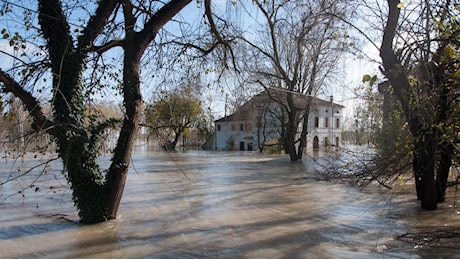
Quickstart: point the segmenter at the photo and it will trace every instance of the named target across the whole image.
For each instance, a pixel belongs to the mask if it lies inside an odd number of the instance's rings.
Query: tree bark
[[[449,174],[452,163],[453,145],[449,143],[443,142],[440,146],[440,159],[437,172],[436,181],[436,190],[437,198],[438,202],[445,202],[445,195],[447,184]]]
[[[299,160],[299,159],[295,145],[295,142],[297,130],[297,117],[298,111],[294,104],[293,95],[293,94],[289,92],[286,94],[287,98],[287,102],[289,110],[287,114],[288,114],[288,119],[287,126],[285,134],[285,147],[286,151],[289,155],[291,161],[295,161]]]
[[[97,163],[97,153],[87,149],[90,138],[90,134],[84,126],[82,76],[85,60],[84,54],[78,52],[73,43],[60,1],[54,0],[39,1],[39,22],[46,40],[51,62],[51,70],[53,74],[53,90],[55,94],[52,103],[54,114],[53,130],[51,134],[55,136],[58,145],[57,152],[62,159],[67,179],[72,189],[74,202],[78,209],[81,221],[89,223],[99,222],[107,219],[106,214],[107,204],[104,198],[104,192],[103,178]]]
[[[388,0],[389,10],[387,23],[384,29],[384,33],[380,53],[383,63],[383,68],[382,72],[390,81],[394,91],[395,96],[399,99],[410,130],[414,138],[414,146],[413,165],[417,196],[420,200],[422,209],[432,210],[437,208],[436,190],[434,180],[435,158],[436,144],[435,146],[436,132],[432,129],[425,129],[422,119],[415,108],[411,107],[409,100],[411,91],[407,73],[398,59],[393,48],[393,42],[398,22],[400,11],[398,5],[400,0]]]
[[[140,64],[142,56],[147,47],[154,39],[159,30],[174,16],[192,0],[173,0],[157,11],[145,25],[144,29],[139,32],[134,31],[135,26],[135,21],[131,19],[132,6],[124,5],[124,9],[126,26],[126,36],[123,47],[125,52],[123,68],[123,101],[126,112],[119,138],[114,153],[107,177],[107,192],[106,196],[108,203],[108,219],[116,218],[117,213],[125,185],[134,142],[136,137],[139,120],[141,116],[143,103],[140,85]]]
[[[300,137],[299,147],[298,154],[299,159],[302,159],[303,155],[303,152],[307,145],[308,126],[309,116],[311,105],[312,99],[309,95],[308,99],[307,108],[306,106],[305,111],[303,117],[302,129]]]
[[[45,131],[56,138],[58,154],[62,159],[67,178],[72,190],[73,200],[77,208],[82,223],[95,223],[116,218],[128,172],[129,163],[142,109],[142,98],[140,88],[140,61],[143,54],[158,32],[167,22],[192,0],[172,0],[156,11],[144,25],[140,32],[133,31],[138,25],[133,13],[134,8],[130,1],[101,0],[94,15],[89,20],[77,42],[73,40],[60,0],[39,0],[38,5],[38,19],[48,49],[53,79],[52,83],[54,120],[49,120],[44,114],[38,100],[3,71],[0,69],[0,80],[3,91],[13,94],[21,100],[33,119],[32,127],[37,131]],[[116,7],[120,2],[124,12],[126,36],[124,40],[117,41],[118,45],[123,47],[125,52],[123,68],[123,91],[125,115],[109,169],[104,176],[98,165],[98,153],[93,142],[97,140],[102,131],[89,129],[85,124],[83,85],[82,75],[88,53],[94,50],[94,40],[100,35]]]
[[[437,202],[435,180],[435,166],[436,140],[436,136],[435,132],[431,131],[423,131],[422,135],[415,138],[422,140],[421,141],[420,149],[413,152],[420,154],[419,155],[419,164],[415,170],[415,178],[418,178],[419,181],[421,209],[434,210],[437,208]]]

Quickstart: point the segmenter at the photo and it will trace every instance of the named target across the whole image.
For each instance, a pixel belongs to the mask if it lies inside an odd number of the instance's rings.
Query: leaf
[[[368,82],[369,84],[369,86],[373,86],[377,79],[377,76],[375,75],[372,76],[368,74],[365,74],[362,79],[363,84],[364,83]]]
[[[371,86],[374,85],[375,81],[376,83],[377,77],[375,74],[374,77],[373,75],[369,81],[369,85]]]
[[[364,83],[368,81],[370,81],[371,77],[369,74],[365,74],[364,76],[363,74],[362,82]]]
[[[456,78],[460,77],[460,65],[453,75],[454,78]]]
[[[397,4],[397,8],[401,9],[402,8],[406,5],[405,4],[404,2],[400,2]]]

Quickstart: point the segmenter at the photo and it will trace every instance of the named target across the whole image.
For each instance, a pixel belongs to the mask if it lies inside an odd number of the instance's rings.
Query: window
[[[326,128],[330,127],[328,126],[329,124],[329,120],[327,116],[324,120],[324,127]]]
[[[221,131],[221,125],[219,123],[217,126],[217,131]]]
[[[315,123],[314,127],[317,128],[319,127],[319,117],[315,117],[315,120],[314,125]]]
[[[336,128],[340,128],[340,119],[338,118],[336,118]]]
[[[244,131],[244,124],[240,124],[240,131]]]

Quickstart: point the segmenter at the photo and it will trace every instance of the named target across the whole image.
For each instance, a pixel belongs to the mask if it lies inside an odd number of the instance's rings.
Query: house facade
[[[287,118],[282,108],[286,94],[269,94],[265,91],[250,100],[232,114],[214,121],[215,125],[215,133],[208,147],[210,150],[234,150],[247,151],[258,150],[262,145],[279,144],[283,129],[281,126]],[[298,95],[295,100],[296,106],[299,111],[299,121],[304,122],[303,118],[308,111],[308,124],[307,147],[304,149],[320,149],[332,146],[341,146],[342,122],[342,111],[344,106],[334,103],[331,96],[329,101],[304,95]],[[301,130],[303,126],[301,122],[296,135],[300,135]]]

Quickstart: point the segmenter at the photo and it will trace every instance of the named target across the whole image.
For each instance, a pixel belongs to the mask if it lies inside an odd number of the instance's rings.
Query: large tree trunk
[[[421,202],[421,207],[428,210],[437,209],[436,190],[434,180],[436,141],[436,137],[435,132],[431,129],[424,129],[423,119],[417,110],[410,104],[411,88],[407,73],[398,59],[393,48],[393,42],[398,22],[400,11],[398,5],[400,0],[388,0],[389,10],[387,23],[384,30],[384,34],[380,52],[384,69],[383,73],[389,80],[393,88],[395,96],[399,99],[410,130],[414,138],[414,149],[413,166],[417,196]]]
[[[74,47],[73,40],[70,36],[69,29],[59,1],[55,0],[39,1],[39,20],[44,36],[47,41],[47,47],[49,51],[53,76],[53,88],[55,95],[53,99],[54,125],[55,130],[50,133],[55,136],[58,147],[57,153],[62,158],[68,181],[72,189],[73,200],[79,211],[79,215],[82,222],[90,223],[99,222],[107,219],[107,202],[105,198],[105,190],[103,178],[97,163],[97,151],[90,150],[90,132],[85,128],[84,119],[84,110],[82,80],[82,75],[86,57]]]
[[[422,160],[420,153],[415,152],[413,153],[412,162],[412,166],[414,177],[415,187],[417,199],[420,200],[422,199],[422,191],[423,193],[421,178],[416,174],[422,171],[419,170]],[[414,151],[420,151],[424,148],[420,148],[419,146],[423,145],[414,141]]]
[[[126,34],[126,42],[124,48],[125,51],[123,69],[123,101],[125,109],[125,114],[123,122],[114,152],[111,165],[107,174],[107,189],[108,217],[111,219],[116,218],[117,213],[122,196],[126,180],[133,147],[137,132],[139,120],[142,113],[143,102],[140,87],[140,61],[143,53],[149,41],[138,48],[132,48],[135,42],[142,42],[134,32]]]
[[[414,174],[419,186],[417,192],[420,197],[421,207],[422,209],[431,210],[435,210],[437,206],[435,179],[434,172],[435,174],[435,162],[436,140],[435,133],[431,132],[426,132],[414,138],[420,140],[417,150],[413,151],[418,155],[419,160],[417,165],[415,165]]]
[[[289,119],[287,123],[287,127],[285,135],[285,147],[286,151],[289,155],[291,161],[296,161],[300,159],[297,152],[295,144],[296,134],[297,130],[296,119],[297,115],[296,117],[297,112],[294,109],[294,112],[289,113]]]
[[[104,221],[111,218],[108,214],[109,206],[106,196],[106,190],[103,179],[96,161],[97,155],[87,150],[88,144],[86,140],[82,140],[78,137],[71,139],[65,150],[61,155],[67,175],[68,180],[72,190],[73,200],[78,210],[81,223],[95,223]]]
[[[447,81],[445,72],[446,65],[442,63],[443,59],[442,58],[444,54],[446,46],[443,43],[438,49],[432,66],[431,66],[433,73],[428,75],[432,75],[433,80],[437,85],[439,92],[438,106],[439,108],[438,125],[443,125],[451,120],[448,119],[452,103],[449,99],[449,94],[452,88],[452,82]],[[436,184],[437,198],[438,202],[445,202],[445,193],[450,170],[452,163],[454,152],[454,144],[449,140],[442,137],[445,135],[445,131],[444,127],[441,127],[438,137],[439,147],[439,162],[436,179]]]
[[[11,93],[22,101],[33,120],[32,126],[35,131],[45,131],[56,138],[57,152],[62,159],[67,178],[72,190],[73,200],[79,212],[81,223],[95,223],[116,218],[125,184],[133,146],[142,109],[142,100],[140,88],[140,60],[146,48],[153,41],[159,29],[192,0],[172,0],[156,11],[145,24],[144,28],[139,32],[134,31],[138,24],[132,13],[134,6],[128,1],[122,1],[125,18],[126,37],[122,43],[125,52],[123,74],[123,90],[125,115],[110,167],[104,176],[98,165],[98,154],[96,142],[107,125],[112,125],[111,120],[95,127],[88,127],[85,122],[83,83],[82,77],[86,58],[95,40],[102,32],[119,1],[107,0],[98,1],[98,7],[94,15],[89,19],[88,24],[76,42],[72,37],[60,0],[39,0],[38,5],[38,16],[40,27],[47,45],[53,78],[52,85],[54,95],[52,105],[54,113],[54,121],[46,118],[39,101],[11,77],[0,69],[0,81],[5,92]]]
[[[116,218],[117,213],[122,196],[126,180],[128,173],[128,169],[131,158],[132,150],[137,133],[138,125],[142,112],[143,103],[140,85],[140,64],[142,56],[150,43],[154,40],[158,31],[175,15],[192,0],[173,0],[157,11],[145,25],[144,29],[139,32],[134,31],[136,21],[129,19],[125,20],[127,29],[123,48],[125,52],[123,68],[123,92],[125,112],[125,116],[120,134],[113,156],[109,171],[106,177],[107,181],[106,186],[107,191],[106,195],[108,206],[108,219],[112,219]],[[125,17],[131,17],[132,6],[124,5]]]
[[[289,110],[290,111],[286,111],[288,116],[288,120],[286,126],[286,130],[284,140],[284,144],[286,152],[289,154],[290,158],[291,161],[295,161],[299,160],[299,159],[295,145],[296,136],[297,130],[297,123],[298,111],[296,107],[295,106],[293,94],[289,91],[286,95],[287,101],[287,106]],[[289,88],[290,89],[293,87]]]
[[[303,152],[307,145],[308,125],[309,115],[310,111],[311,97],[309,97],[308,100],[308,104],[306,108],[305,109],[303,117],[302,130],[300,135],[300,139],[299,146],[298,155],[299,159],[302,159],[303,155]]]
[[[453,146],[452,144],[445,142],[440,145],[440,159],[437,172],[436,181],[436,188],[437,198],[438,202],[445,202],[445,192],[447,187],[447,183],[450,170],[452,164]]]
[[[180,129],[176,131],[175,132],[175,137],[172,143],[172,147],[173,149],[171,150],[175,150],[176,147],[178,143],[181,136],[182,136],[181,132],[182,134],[182,130]]]

